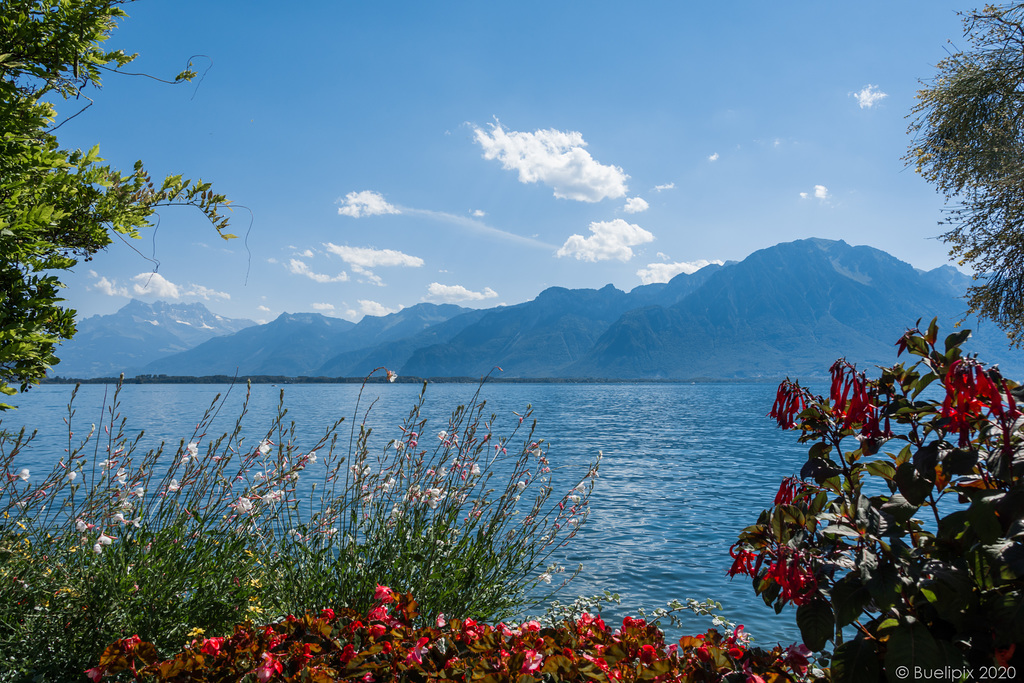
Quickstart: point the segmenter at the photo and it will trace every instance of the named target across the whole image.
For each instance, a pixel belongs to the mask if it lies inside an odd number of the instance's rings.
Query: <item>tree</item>
[[[976,283],[969,288],[967,297],[971,311],[991,320],[1004,329],[1014,345],[1024,346],[1024,2],[997,7],[989,5],[980,11],[964,15],[965,36],[971,49],[954,53],[939,63],[934,81],[919,92],[909,132],[914,136],[905,159],[947,199],[944,240],[950,247],[951,257],[975,270]]]
[[[75,311],[61,306],[59,271],[66,270],[109,245],[115,234],[136,238],[149,224],[148,219],[162,206],[190,204],[204,213],[224,240],[235,237],[225,231],[228,221],[219,211],[228,202],[205,183],[169,175],[158,187],[139,161],[128,174],[102,164],[97,145],[87,152],[62,150],[55,135],[57,113],[50,99],[88,101],[87,88],[100,86],[102,71],[116,72],[135,58],[120,51],[105,51],[102,47],[119,19],[127,16],[121,6],[132,0],[4,0],[0,20],[0,393],[11,395],[38,382],[58,359],[55,355],[55,346],[75,333]],[[196,75],[190,68],[177,76],[175,82],[188,81]],[[11,407],[0,402],[0,410]]]

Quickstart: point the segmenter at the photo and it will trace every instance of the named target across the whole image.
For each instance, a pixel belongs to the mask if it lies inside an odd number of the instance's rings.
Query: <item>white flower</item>
[[[308,455],[308,462],[311,463],[316,463],[317,460],[316,451],[311,451]]]
[[[123,514],[119,512],[120,513],[116,513],[113,517],[113,521],[121,523],[125,523],[126,522],[125,518]]]
[[[577,494],[573,494],[568,497],[571,502],[575,504],[577,504],[581,501],[581,497]]]
[[[112,537],[107,536],[105,533],[101,533],[98,539],[98,544],[103,546],[110,545],[113,541]]]
[[[267,475],[263,472],[257,472],[254,476],[254,481],[258,482],[267,479]]]
[[[545,584],[550,584],[552,580],[551,573],[545,572],[538,577],[540,581],[547,583]]]
[[[195,442],[191,442],[187,445],[186,450],[188,456],[193,458],[198,457],[198,444]]]
[[[474,462],[471,469],[470,474],[474,476],[478,476],[481,474],[481,470],[478,464]]]
[[[393,477],[391,477],[380,486],[384,493],[387,493],[392,486],[397,482]]]
[[[176,492],[181,488],[180,484],[177,479],[172,479],[168,486],[168,490],[172,492]]]
[[[79,472],[75,471],[71,471],[66,475],[68,480],[73,482],[77,477]]]
[[[266,455],[271,451],[272,442],[268,439],[264,439],[260,444],[258,448],[260,455]]]
[[[390,370],[386,370],[387,376],[387,380],[392,383],[397,379],[398,375]]]
[[[81,519],[76,520],[76,530],[81,533],[86,531],[88,529],[88,525]]]
[[[112,460],[106,459],[99,463],[100,470],[105,470],[111,468],[116,462]]]
[[[27,481],[30,477],[30,473],[27,468],[23,468],[17,473],[17,477],[23,481]]]
[[[519,492],[521,492],[526,488],[527,484],[525,481],[522,480],[516,483],[516,487]]]
[[[448,434],[446,430],[442,430],[438,432],[438,439],[443,442],[444,441],[448,438]]]
[[[103,553],[102,552],[102,545],[98,543],[93,545],[93,551],[97,554]]]
[[[249,499],[244,497],[240,497],[234,506],[238,512],[247,514],[251,512],[253,508],[253,504]]]

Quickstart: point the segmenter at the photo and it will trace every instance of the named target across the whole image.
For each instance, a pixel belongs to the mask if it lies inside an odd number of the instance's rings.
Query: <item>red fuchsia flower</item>
[[[410,664],[414,663],[418,665],[422,664],[422,657],[427,653],[428,649],[429,637],[421,637],[418,641],[415,647],[411,648],[409,654],[407,655],[406,662]]]
[[[790,476],[784,479],[781,483],[774,502],[775,506],[792,504],[797,494],[802,492],[804,487],[804,482],[798,478]]]
[[[777,561],[770,564],[768,574],[781,588],[780,596],[784,602],[791,602],[799,606],[809,601],[817,593],[817,582],[814,573],[802,563],[806,558],[800,551],[791,550],[786,546],[780,546]]]
[[[946,394],[941,411],[942,417],[949,420],[948,429],[952,432],[959,432],[959,447],[966,447],[970,441],[971,423],[981,416],[986,407],[986,398],[993,413],[998,416],[1002,411],[1002,402],[999,390],[989,375],[980,364],[973,360],[957,359],[950,367],[945,378]]]
[[[257,678],[261,683],[265,683],[278,674],[282,673],[283,667],[281,663],[269,652],[264,652],[262,655],[263,663],[256,668]]]
[[[796,427],[795,419],[806,407],[807,392],[797,383],[787,379],[779,385],[775,402],[768,416],[777,421],[778,425],[783,429],[792,429]]]
[[[533,649],[525,651],[525,659],[521,669],[521,673],[531,673],[538,670],[542,666],[544,659],[543,655]]]
[[[869,385],[863,373],[858,374],[854,366],[842,359],[835,362],[830,370],[832,377],[830,396],[833,414],[837,420],[842,420],[842,429],[848,429],[862,424],[862,436],[873,437],[880,435],[878,416]]]
[[[201,652],[213,656],[218,655],[225,640],[223,637],[216,637],[214,638],[209,638],[204,640],[201,646]]]
[[[738,543],[730,548],[730,555],[734,560],[732,567],[727,572],[730,577],[740,574],[747,575],[752,577],[756,575],[763,560],[762,556],[750,550],[742,548],[736,550]]]

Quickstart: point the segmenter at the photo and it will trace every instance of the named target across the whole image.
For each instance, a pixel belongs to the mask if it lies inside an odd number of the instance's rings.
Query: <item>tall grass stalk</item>
[[[424,617],[501,618],[521,611],[539,584],[556,588],[566,584],[553,560],[585,520],[600,457],[582,471],[562,477],[567,492],[555,496],[546,442],[534,436],[535,424],[529,407],[504,438],[491,432],[497,416],[487,415],[478,390],[467,405],[456,408],[441,429],[431,428],[422,414],[426,385],[394,438],[375,450],[361,389],[348,430],[340,417],[312,439],[300,439],[281,398],[275,416],[256,438],[246,436],[249,391],[231,430],[215,438],[209,434],[226,398],[216,397],[190,434],[172,451],[163,446],[143,452],[120,412],[120,386],[98,420],[81,437],[73,394],[67,410],[68,449],[64,457],[44,477],[18,466],[35,434],[0,432],[0,680],[79,680],[108,642],[136,633],[169,654],[201,629],[208,635],[229,633],[234,624],[249,619],[264,621],[323,607],[369,608],[377,584],[415,591]]]

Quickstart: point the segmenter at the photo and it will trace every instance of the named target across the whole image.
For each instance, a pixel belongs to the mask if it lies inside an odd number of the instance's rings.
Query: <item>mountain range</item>
[[[549,288],[527,303],[484,309],[422,303],[383,317],[366,316],[358,324],[313,313],[284,314],[266,325],[216,317],[222,327],[183,349],[164,342],[148,359],[141,352],[146,336],[178,329],[145,311],[146,304],[134,301],[116,314],[86,319],[68,349],[76,352],[55,369],[65,376],[133,375],[258,375],[360,377],[381,366],[414,377],[480,377],[501,366],[500,376],[510,378],[566,378],[712,380],[737,380],[822,377],[836,358],[844,357],[865,367],[895,363],[895,340],[918,320],[939,319],[941,333],[951,333],[966,311],[963,295],[971,279],[950,266],[922,272],[879,249],[823,239],[806,239],[761,249],[740,262],[708,266],[665,283],[644,285],[625,292],[608,285],[600,289]],[[993,325],[968,319],[962,323],[975,331],[966,348],[988,363],[998,362],[1007,376],[1024,374],[1024,353],[1010,350],[1005,335]],[[174,304],[152,304],[153,310],[174,310]],[[125,351],[115,342],[120,334],[125,341]],[[189,330],[207,329],[191,322]]]

